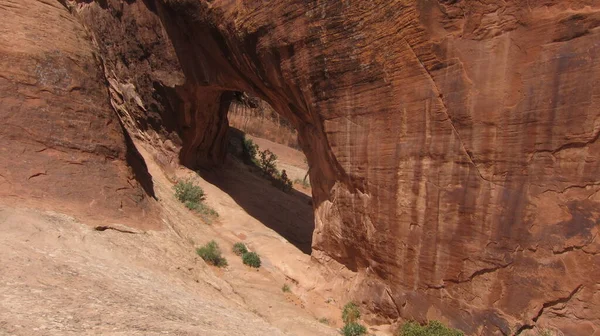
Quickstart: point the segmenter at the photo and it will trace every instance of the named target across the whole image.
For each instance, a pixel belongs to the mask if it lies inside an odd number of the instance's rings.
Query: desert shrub
[[[233,245],[233,251],[236,255],[241,256],[248,252],[248,250],[244,243],[238,242]]]
[[[219,217],[219,216],[218,212],[210,207],[203,203],[200,203],[199,209],[198,211],[202,214],[204,214],[213,217]]]
[[[361,317],[360,312],[358,306],[352,302],[348,302],[343,308],[342,315],[342,319],[345,324],[348,324],[356,322]]]
[[[329,319],[325,318],[320,318],[317,320],[321,323],[326,324],[324,325],[329,325],[330,323]]]
[[[198,204],[205,199],[205,195],[203,189],[200,187],[195,185],[192,181],[188,180],[180,180],[174,187],[176,197],[179,201],[183,203],[189,208],[194,206],[194,204]]]
[[[250,139],[244,138],[243,141],[243,158],[246,163],[247,164],[256,163],[256,154],[257,156],[259,146],[256,144]]]
[[[276,165],[277,156],[272,152],[268,149],[259,152],[259,166],[265,175],[274,177],[278,172]]]
[[[261,265],[261,260],[258,254],[254,252],[248,252],[242,255],[242,259],[243,263],[247,265],[255,268],[259,268]]]
[[[282,170],[282,172],[273,176],[272,184],[285,192],[287,192],[291,191],[293,184],[291,180],[289,179],[285,170]]]
[[[282,288],[282,291],[285,292],[291,292],[291,289],[289,285],[288,284],[284,284]]]
[[[283,186],[282,185],[282,190],[287,192],[291,190],[292,188],[293,183],[292,182],[287,175],[286,171],[284,170],[283,169],[280,178],[281,181]]]
[[[342,334],[345,336],[358,336],[365,335],[367,331],[366,327],[360,324],[355,322],[350,322],[352,323],[347,323],[342,329]]]
[[[228,265],[227,260],[221,255],[221,251],[217,243],[214,240],[201,247],[196,250],[197,254],[204,260],[209,263],[219,267],[224,267]]]
[[[200,214],[205,221],[210,224],[214,218],[220,215],[206,204],[202,203],[205,199],[205,194],[202,188],[196,185],[191,180],[180,180],[174,187],[176,198],[185,205],[188,209]]]
[[[447,327],[438,321],[430,321],[428,324],[423,326],[415,322],[407,322],[399,329],[398,336],[462,336],[464,335],[461,331]]]
[[[198,211],[200,208],[200,203],[196,203],[191,201],[187,201],[184,203],[187,209],[194,211]]]
[[[244,161],[248,164],[253,164],[259,168],[264,176],[268,178],[274,186],[286,192],[291,191],[293,184],[287,175],[286,171],[284,170],[280,172],[276,167],[277,155],[268,149],[261,151],[259,150],[259,146],[254,143],[251,139],[244,138],[243,143],[243,155]],[[256,158],[258,153],[258,159]]]
[[[209,224],[211,224],[213,219],[219,217],[219,213],[207,205],[203,203],[196,203],[191,201],[187,201],[186,200],[185,205],[188,209],[193,211],[201,215],[202,218]]]

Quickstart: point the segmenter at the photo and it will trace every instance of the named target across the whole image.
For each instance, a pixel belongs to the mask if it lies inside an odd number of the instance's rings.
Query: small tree
[[[277,172],[276,165],[277,156],[272,152],[268,149],[259,152],[259,163],[260,167],[264,174],[271,177],[275,176],[276,172]]]

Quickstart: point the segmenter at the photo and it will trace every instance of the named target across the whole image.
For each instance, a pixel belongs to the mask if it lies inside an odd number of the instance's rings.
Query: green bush
[[[247,165],[248,164],[255,163],[256,165],[256,157],[258,150],[259,146],[256,144],[250,139],[243,138],[243,158]]]
[[[196,250],[197,254],[205,261],[218,267],[224,267],[228,265],[227,260],[221,255],[221,251],[217,243],[214,240],[201,247]]]
[[[398,336],[462,336],[464,335],[461,331],[447,327],[438,321],[431,321],[426,325],[422,326],[415,322],[408,322],[403,325],[398,332]]]
[[[189,208],[194,204],[198,204],[205,199],[205,194],[201,187],[195,185],[192,181],[188,180],[181,180],[174,186],[175,194],[176,198],[181,202],[185,204]]]
[[[261,265],[261,260],[258,254],[254,252],[248,252],[242,255],[242,259],[243,263],[247,265],[255,268],[259,268]]]
[[[183,204],[190,210],[195,211],[199,211],[200,209],[200,203],[196,203],[191,201],[187,201]]]
[[[358,306],[352,302],[348,302],[343,308],[342,315],[342,317],[344,324],[348,324],[352,323],[357,322],[361,315]]]
[[[205,204],[201,203],[205,200],[205,194],[201,187],[197,186],[190,180],[180,180],[174,187],[176,198],[186,206],[186,208],[202,215],[203,219],[210,224],[215,217],[219,217],[219,215],[216,211]]]
[[[291,289],[289,285],[288,284],[284,284],[282,288],[282,291],[285,292],[291,292]]]
[[[244,243],[238,242],[233,245],[233,251],[236,255],[241,256],[248,252],[247,248]]]
[[[185,202],[185,206],[190,210],[202,215],[201,217],[209,224],[211,224],[213,219],[219,217],[219,214],[215,210],[203,203],[195,203],[190,201],[186,201],[188,202]]]
[[[360,324],[355,322],[350,322],[352,323],[347,323],[342,329],[342,334],[345,336],[358,336],[365,335],[367,331],[366,327]]]
[[[268,178],[274,186],[286,192],[291,191],[293,184],[287,175],[286,170],[280,171],[278,170],[276,165],[277,155],[268,149],[260,152],[259,147],[250,139],[243,138],[243,158],[246,164],[253,164],[259,168],[264,176]],[[258,153],[258,159],[256,158]]]

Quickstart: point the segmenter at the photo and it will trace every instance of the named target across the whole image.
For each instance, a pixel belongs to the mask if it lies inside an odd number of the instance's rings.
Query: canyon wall
[[[71,49],[53,41],[68,35],[79,36],[77,53],[94,48],[105,80],[86,70],[88,83],[67,85],[56,97],[37,102],[46,107],[64,99],[69,105],[96,94],[69,87],[89,89],[107,85],[106,97],[131,135],[153,145],[165,154],[158,160],[168,165],[176,160],[192,168],[221,164],[225,156],[228,107],[235,91],[252,92],[293,123],[310,166],[316,222],[312,256],[333,270],[341,265],[359,274],[360,283],[352,287],[355,299],[381,319],[441,319],[469,334],[512,334],[538,326],[553,326],[570,335],[600,334],[600,243],[597,238],[600,214],[600,110],[600,3],[594,0],[466,1],[425,0],[377,1],[299,1],[100,0],[95,2],[63,0],[64,12],[47,14],[58,26],[69,25],[59,34],[50,34],[37,47],[64,53]],[[19,102],[13,111],[3,106],[21,92],[18,87],[4,92],[2,118],[40,127],[54,126],[67,143],[76,143],[81,135],[96,142],[112,139],[101,132],[114,132],[113,146],[119,145],[106,171],[121,170],[126,146],[116,122],[105,123],[111,127],[91,127],[85,132],[67,132],[75,115],[85,120],[114,119],[102,108],[107,102],[89,101],[87,114],[51,114]],[[2,144],[5,151],[42,136],[14,130]],[[24,88],[50,94],[41,78],[25,83]],[[4,61],[0,86],[13,83],[4,75],[19,62]],[[35,146],[28,152],[33,161],[51,154]],[[53,1],[26,0],[34,7],[55,6]],[[1,0],[11,12],[23,2]],[[22,73],[45,73],[33,64]],[[66,146],[66,154],[82,151],[77,146]],[[3,61],[13,51],[5,47],[1,49]],[[10,47],[15,40],[2,37],[2,44]],[[79,167],[75,179],[89,172]],[[54,62],[69,62],[69,53]],[[23,17],[43,21],[29,12]],[[88,63],[79,60],[72,62],[79,67]],[[80,22],[74,23],[66,9]],[[32,115],[20,121],[24,112]]]
[[[297,131],[286,119],[276,112],[264,101],[252,96],[238,94],[236,98],[231,102],[228,115],[229,126],[240,130],[247,134],[272,141],[278,143],[300,150],[297,138],[298,138]]]
[[[0,122],[0,197],[4,201],[26,206],[33,206],[85,216],[93,223],[116,220],[123,222],[134,220],[147,228],[159,228],[160,224],[153,219],[152,182],[144,164],[109,103],[103,70],[96,57],[96,50],[84,28],[58,1],[4,0],[0,2]]]

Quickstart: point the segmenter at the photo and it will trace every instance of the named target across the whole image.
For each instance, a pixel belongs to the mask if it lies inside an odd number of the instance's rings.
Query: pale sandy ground
[[[221,218],[212,225],[207,225],[173,198],[172,184],[158,168],[148,160],[167,230],[129,233],[112,230],[97,231],[80,220],[61,214],[0,205],[0,335],[7,335],[331,335],[337,335],[335,329],[317,321],[317,317],[339,315],[338,307],[324,302],[325,298],[296,289],[296,282],[302,281],[304,286],[311,286],[306,279],[318,280],[307,275],[313,266],[309,257],[248,214],[227,194],[189,171],[181,169],[175,174],[193,176],[206,190],[210,203],[221,213]],[[194,253],[194,248],[212,239],[219,242],[230,265],[223,270],[208,266]],[[233,243],[242,240],[262,255],[263,267],[257,271],[246,266],[230,250]],[[282,293],[283,283],[291,285],[292,293]]]
[[[0,204],[0,335],[339,335],[341,302],[334,300],[337,283],[322,276],[309,254],[313,225],[312,208],[309,196],[296,192],[287,194],[273,187],[236,160],[229,162],[229,169],[202,173],[203,177],[184,168],[165,173],[155,164],[150,153],[138,143],[139,150],[146,158],[160,206],[166,230],[128,233],[115,230],[97,231],[82,218],[78,219],[62,214]],[[209,226],[174,199],[172,187],[175,180],[188,177],[203,187],[208,196],[206,203],[220,213],[220,218]],[[230,265],[225,270],[209,266],[194,253],[195,248],[213,239],[219,243]],[[247,267],[231,251],[232,244],[241,240],[261,255],[263,266],[258,270]],[[283,151],[274,149],[286,164],[302,169],[303,159],[286,146]],[[283,283],[291,287],[292,293],[282,293]],[[131,230],[116,223],[105,223],[116,228]],[[331,325],[318,322],[318,318],[327,318]]]
[[[260,138],[247,134],[245,135],[247,138],[251,139],[259,146],[259,150],[269,149],[279,157],[276,163],[279,170],[285,169],[288,176],[293,182],[295,179],[303,180],[308,169],[308,165],[305,159],[305,155],[300,151],[290,147],[265,139]],[[305,194],[310,195],[310,188],[304,188],[300,185],[296,184],[294,187]]]

